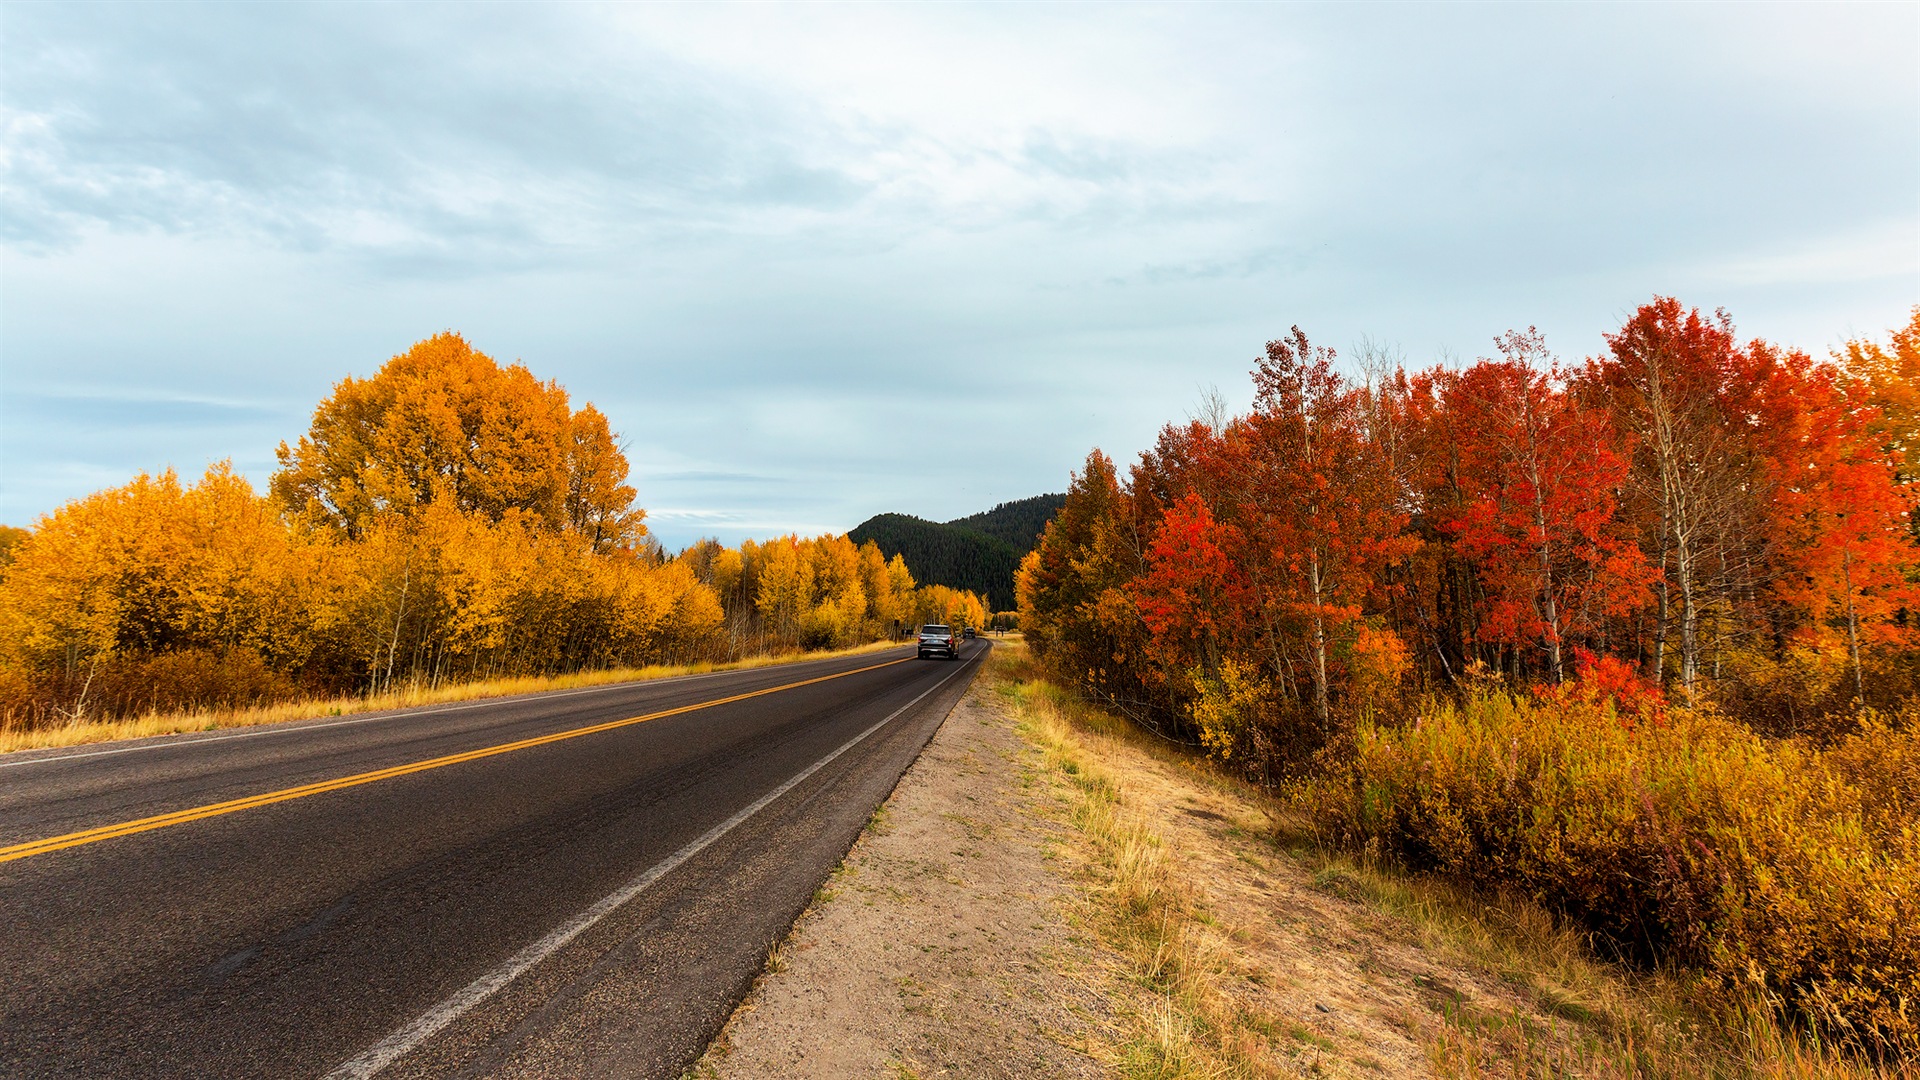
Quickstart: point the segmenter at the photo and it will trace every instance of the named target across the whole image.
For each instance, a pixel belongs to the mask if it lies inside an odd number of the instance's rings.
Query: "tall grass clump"
[[[1869,716],[1856,732],[1827,747],[1767,737],[1702,709],[1619,708],[1607,697],[1573,694],[1526,695],[1484,685],[1460,701],[1431,700],[1404,720],[1359,722],[1350,761],[1298,787],[1295,796],[1329,838],[1420,871],[1437,872],[1472,885],[1521,892],[1582,922],[1600,945],[1634,961],[1693,969],[1704,998],[1730,1010],[1768,1006],[1830,1045],[1848,1045],[1881,1060],[1912,1060],[1920,1049],[1920,726],[1912,710],[1891,720]]]

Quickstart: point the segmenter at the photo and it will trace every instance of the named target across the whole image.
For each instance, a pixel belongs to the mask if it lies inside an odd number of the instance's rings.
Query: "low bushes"
[[[1461,702],[1432,701],[1404,722],[1361,722],[1350,759],[1297,787],[1295,797],[1330,836],[1416,869],[1439,872],[1475,885],[1521,891],[1586,923],[1599,940],[1630,959],[1683,964],[1703,972],[1702,986],[1731,1004],[1759,997],[1808,1022],[1825,1037],[1881,1056],[1920,1052],[1920,725],[1913,714],[1869,721],[1828,748],[1770,738],[1705,711],[1645,709],[1623,712],[1608,699],[1568,695],[1539,697],[1484,687]]]
[[[272,705],[326,693],[334,687],[307,685],[270,666],[257,652],[241,649],[218,652],[210,649],[190,648],[172,652],[111,654],[76,671],[23,672],[0,664],[0,729],[16,726],[25,729],[86,722],[98,719],[207,710],[230,710]]]

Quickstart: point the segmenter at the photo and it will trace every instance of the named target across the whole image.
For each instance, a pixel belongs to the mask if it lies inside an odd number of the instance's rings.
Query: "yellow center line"
[[[625,727],[648,721],[727,704],[876,670],[907,661],[902,659],[637,716],[347,776],[176,811],[0,848],[0,863],[138,833],[407,775]]]

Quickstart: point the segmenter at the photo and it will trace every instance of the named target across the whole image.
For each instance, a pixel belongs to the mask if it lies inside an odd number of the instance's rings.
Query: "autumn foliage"
[[[1457,700],[1436,700],[1412,723],[1362,720],[1351,761],[1301,792],[1322,830],[1409,867],[1542,899],[1591,927],[1602,948],[1643,964],[1683,965],[1698,972],[1699,991],[1711,1001],[1770,1005],[1817,1028],[1827,1040],[1884,1055],[1920,1052],[1920,831],[1914,827],[1920,781],[1920,714],[1871,721],[1829,747],[1769,738],[1707,710],[1678,709],[1659,720],[1592,695],[1532,695],[1482,687]]]
[[[1583,921],[1626,956],[1684,962],[1874,1052],[1920,1048],[1920,952],[1908,927],[1920,925],[1920,861],[1910,765],[1875,774],[1909,753],[1920,708],[1920,460],[1920,308],[1888,344],[1853,342],[1827,361],[1738,336],[1730,319],[1656,297],[1578,364],[1558,360],[1533,328],[1495,338],[1496,356],[1418,370],[1374,364],[1354,380],[1298,329],[1269,345],[1253,370],[1253,411],[1169,426],[1125,473],[1096,449],[1018,579],[1021,626],[1055,676],[1139,723],[1295,793],[1332,835],[1411,865],[1533,895]]]
[[[671,559],[649,537],[623,455],[603,415],[517,364],[502,367],[454,334],[419,342],[366,379],[344,378],[316,411],[310,432],[279,450],[280,466],[264,495],[222,463],[187,485],[170,470],[71,502],[0,546],[0,724],[34,726],[202,708],[226,708],[500,677],[719,659],[794,648],[848,645],[883,638],[922,620],[985,626],[988,612],[974,594],[917,586],[903,564],[841,537],[783,538],[730,550],[708,540]]]

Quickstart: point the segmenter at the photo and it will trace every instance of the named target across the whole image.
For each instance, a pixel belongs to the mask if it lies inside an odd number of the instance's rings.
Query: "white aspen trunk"
[[[1310,584],[1313,599],[1314,685],[1316,718],[1324,730],[1329,722],[1328,678],[1326,661],[1327,639],[1324,622],[1323,597],[1319,552],[1315,548],[1310,550]]]
[[[1316,536],[1309,542],[1309,581],[1313,611],[1312,618],[1314,703],[1316,718],[1323,732],[1328,731],[1330,710],[1326,655],[1327,650],[1321,556]],[[1314,444],[1312,422],[1308,415],[1309,404],[1306,394],[1306,381],[1302,375],[1299,422],[1301,426],[1303,474],[1311,475],[1314,464]],[[1318,530],[1318,501],[1309,505],[1309,528]]]
[[[76,725],[84,721],[86,714],[88,697],[91,685],[97,673],[98,659],[97,654],[90,662],[88,674],[70,717],[70,723]]]
[[[1649,405],[1651,409],[1653,445],[1660,473],[1666,521],[1671,541],[1681,606],[1681,679],[1684,690],[1691,696],[1694,690],[1698,664],[1697,617],[1694,583],[1695,530],[1679,436],[1658,368],[1650,365]],[[1670,609],[1665,609],[1662,617],[1670,616]]]
[[[396,658],[398,640],[405,612],[410,585],[411,551],[403,567],[403,585],[387,650],[388,656],[384,679],[384,684],[389,690],[392,686],[393,670]]]
[[[1859,645],[1857,611],[1854,603],[1850,572],[1851,556],[1850,549],[1843,548],[1843,584],[1845,589],[1849,652],[1856,690],[1855,701],[1856,711],[1864,707],[1864,688],[1862,663]]]
[[[1682,666],[1681,675],[1683,687],[1690,697],[1694,692],[1698,666],[1697,613],[1693,580],[1693,552],[1685,534],[1676,534],[1676,565],[1681,596],[1681,655]]]
[[[1540,580],[1539,593],[1543,600],[1543,620],[1546,624],[1548,653],[1553,680],[1556,684],[1564,681],[1561,629],[1553,578],[1550,536],[1548,532],[1540,461],[1541,455],[1536,432],[1537,417],[1529,400],[1525,406],[1524,419],[1528,436],[1528,470],[1533,492],[1533,512]]]
[[[1541,590],[1544,600],[1544,621],[1546,625],[1549,660],[1553,679],[1556,684],[1564,681],[1562,632],[1554,587],[1549,545],[1543,542],[1538,547],[1538,557],[1542,585]],[[1536,513],[1537,526],[1544,536],[1544,518]]]
[[[1651,680],[1657,684],[1664,684],[1664,662],[1671,617],[1670,596],[1666,570],[1670,548],[1669,515],[1663,505],[1662,516],[1659,567],[1661,572],[1657,587],[1657,606]]]

